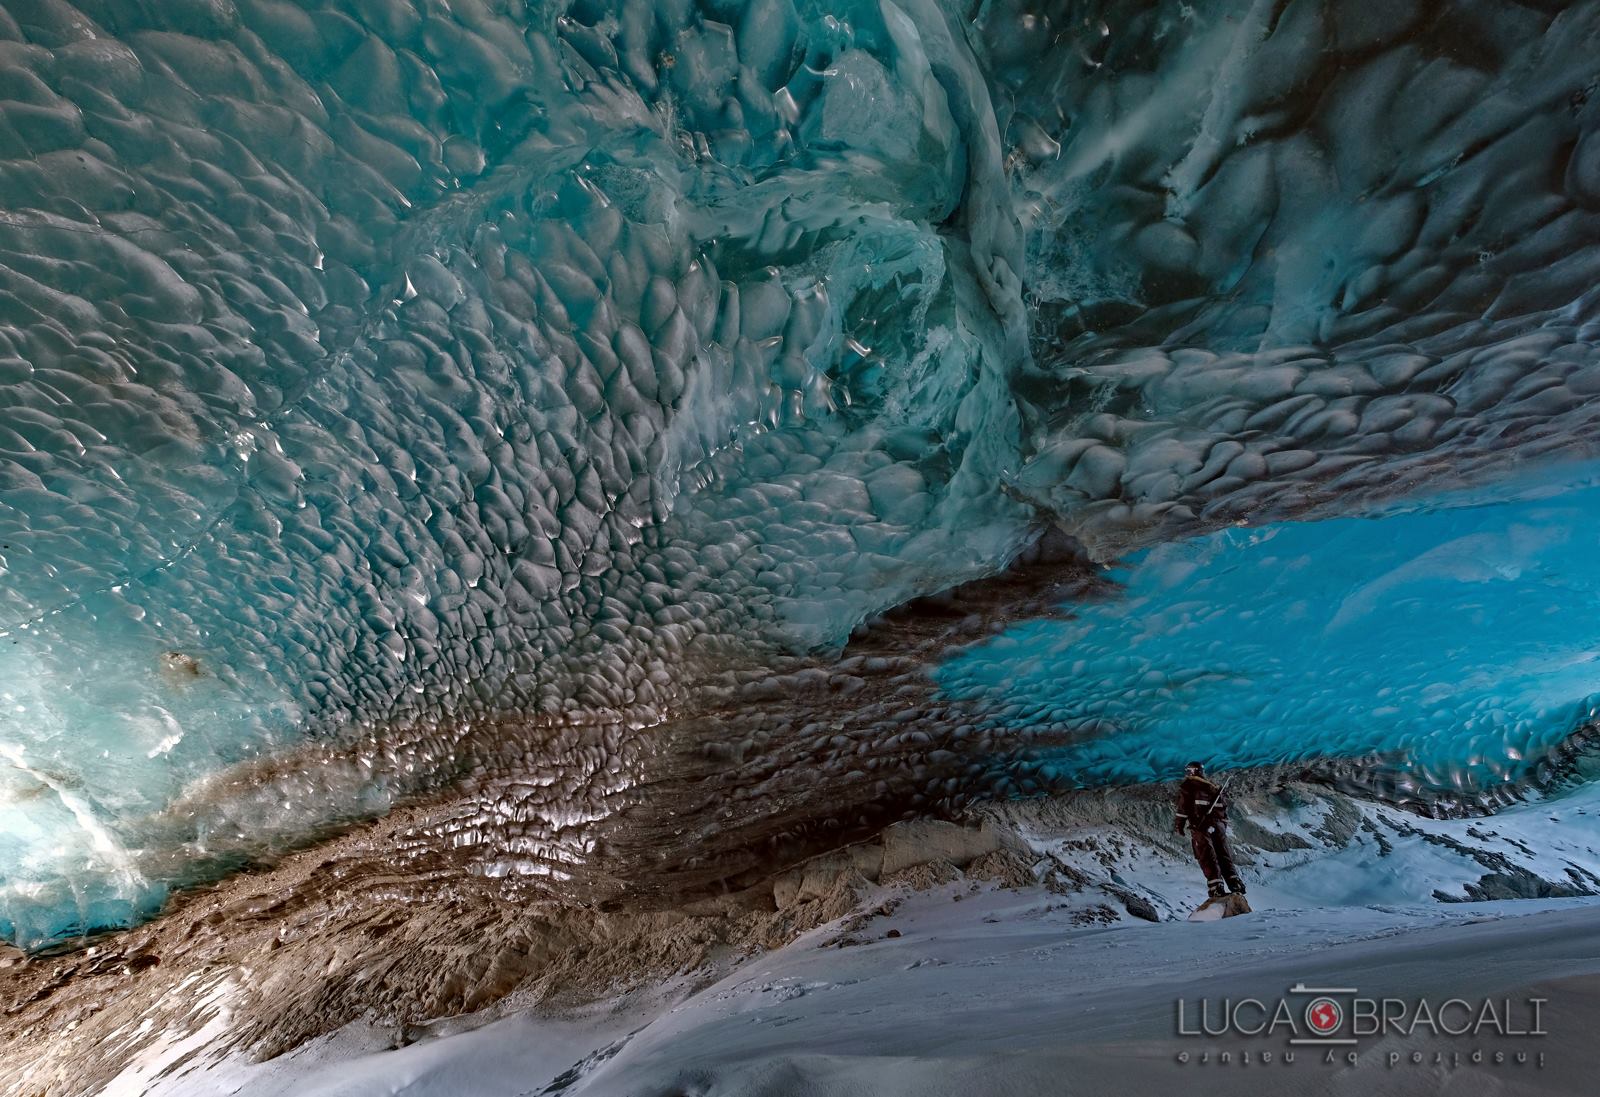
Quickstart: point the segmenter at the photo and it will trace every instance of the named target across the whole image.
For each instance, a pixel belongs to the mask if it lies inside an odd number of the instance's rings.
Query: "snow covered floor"
[[[169,1080],[150,1092],[176,1095],[494,1097],[560,1093],[572,1097],[678,1097],[682,1095],[843,1095],[1167,1093],[1198,1082],[1206,1093],[1587,1093],[1600,1052],[1591,1035],[1600,1016],[1600,901],[1585,899],[1355,909],[1273,904],[1264,890],[1258,914],[1209,925],[1131,921],[1097,928],[1073,924],[1068,903],[1040,889],[977,890],[963,882],[908,897],[892,914],[874,919],[859,946],[839,948],[827,926],[677,1002],[614,1005],[589,1017],[543,1020],[526,1013],[396,1050],[366,1051],[388,1036],[357,1025],[266,1065],[227,1063]],[[1181,1037],[1176,1032],[1176,999],[1252,996],[1270,1002],[1299,984],[1359,987],[1364,995],[1460,997],[1514,994],[1542,986],[1549,1037],[1521,1041],[1418,1038],[1403,1049],[1459,1051],[1459,1067],[1386,1063],[1392,1043],[1361,1046],[1355,1066],[1303,1052],[1294,1064],[1238,1063],[1245,1048],[1282,1049],[1281,1042]],[[1473,1047],[1513,1049],[1546,1053],[1545,1067],[1469,1063]],[[1180,1050],[1235,1053],[1230,1065],[1177,1062]]]
[[[1250,1041],[1181,1039],[1176,1034],[1176,998],[1251,996],[1270,1002],[1296,984],[1355,986],[1374,996],[1430,993],[1445,997],[1498,993],[1600,969],[1600,909],[1567,903],[1530,915],[1494,903],[1433,916],[1418,910],[1337,910],[1291,907],[1208,926],[1171,923],[1072,930],[1052,920],[1047,907],[998,893],[955,905],[930,904],[885,921],[903,935],[844,953],[794,947],[698,996],[637,1034],[619,1054],[566,1092],[598,1095],[773,1094],[1171,1093],[1198,1085],[1207,1092],[1480,1092],[1593,1092],[1573,1081],[1592,1074],[1600,1055],[1589,1043],[1600,977],[1551,995],[1547,1067],[1462,1067],[1454,1072],[1386,1063],[1387,1044],[1359,1050],[1357,1065],[1325,1065],[1316,1054],[1287,1066],[1178,1064],[1180,1050],[1241,1051]]]
[[[721,979],[695,972],[658,989],[555,1015],[505,1002],[491,1012],[433,1023],[396,1050],[393,1026],[353,1024],[264,1065],[200,1052],[192,1040],[157,1049],[103,1092],[174,1097],[535,1097],[801,1097],[1062,1094],[1590,1094],[1600,1059],[1600,897],[1443,902],[1494,869],[1508,880],[1584,883],[1600,869],[1600,789],[1590,785],[1481,819],[1431,820],[1338,796],[1276,798],[1242,792],[1240,807],[1259,845],[1240,841],[1256,914],[1202,926],[1178,920],[1202,897],[1198,874],[1166,827],[1163,801],[1120,793],[1005,806],[991,822],[1011,826],[1037,858],[1035,884],[1007,887],[950,869],[944,883],[884,879],[864,886],[856,916],[814,930],[778,950],[723,964]],[[1544,997],[1545,1037],[1364,1037],[1349,1063],[1346,1049],[1300,1048],[1293,1064],[1283,1062],[1284,1038],[1179,1036],[1177,1001],[1255,998],[1269,1008],[1298,985],[1354,988],[1362,997],[1419,1000]],[[1162,920],[1146,921],[1119,909],[1131,894]],[[1041,866],[1071,866],[1071,888]]]

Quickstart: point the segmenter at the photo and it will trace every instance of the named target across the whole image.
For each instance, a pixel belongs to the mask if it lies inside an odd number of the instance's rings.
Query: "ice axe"
[[[1228,788],[1234,778],[1234,773],[1230,773],[1219,788],[1216,798],[1204,813],[1202,824],[1208,822],[1211,816],[1225,801]]]

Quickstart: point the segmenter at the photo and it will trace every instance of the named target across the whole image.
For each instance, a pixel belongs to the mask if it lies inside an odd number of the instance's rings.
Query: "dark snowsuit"
[[[1223,894],[1224,883],[1229,890],[1243,894],[1245,888],[1232,859],[1227,840],[1227,810],[1219,787],[1201,775],[1188,775],[1181,781],[1175,812],[1174,830],[1181,835],[1188,826],[1195,857],[1206,876],[1208,890],[1213,896]]]

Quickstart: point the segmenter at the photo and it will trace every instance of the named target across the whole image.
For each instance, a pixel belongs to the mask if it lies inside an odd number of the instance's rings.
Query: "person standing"
[[[1227,810],[1224,791],[1204,775],[1204,765],[1198,761],[1190,761],[1185,768],[1185,775],[1180,785],[1175,809],[1174,832],[1181,835],[1188,829],[1194,854],[1206,877],[1208,894],[1212,898],[1222,898],[1230,891],[1243,896],[1246,889],[1233,861],[1227,838]]]

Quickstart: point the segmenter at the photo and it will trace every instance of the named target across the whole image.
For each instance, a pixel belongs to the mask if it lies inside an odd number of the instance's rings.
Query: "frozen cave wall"
[[[1226,524],[1354,505],[1585,446],[1600,378],[1594,342],[1600,245],[1599,4],[1405,3],[1034,4],[713,2],[283,2],[279,0],[21,0],[0,10],[0,899],[0,924],[24,907],[73,912],[51,926],[94,924],[160,900],[145,878],[218,863],[221,831],[255,838],[382,810],[398,795],[476,773],[459,742],[493,726],[590,727],[544,807],[580,819],[626,783],[634,733],[694,704],[683,685],[696,669],[837,646],[870,614],[1002,567],[1048,523],[1099,558]],[[345,771],[276,785],[293,804],[229,814],[241,768],[270,772],[306,742],[358,744]],[[535,739],[515,764],[537,774],[546,749]]]

